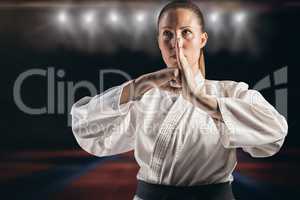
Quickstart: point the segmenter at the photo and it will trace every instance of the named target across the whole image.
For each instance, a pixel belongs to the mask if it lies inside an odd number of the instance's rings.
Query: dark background
[[[69,109],[67,103],[63,114],[57,114],[58,101],[55,101],[55,114],[31,115],[23,112],[17,107],[13,97],[13,86],[18,76],[24,71],[35,68],[47,70],[48,67],[54,67],[55,71],[64,69],[65,75],[62,79],[56,76],[56,85],[58,81],[78,83],[84,79],[94,84],[100,94],[99,81],[99,69],[120,69],[130,74],[133,78],[165,67],[156,44],[155,26],[156,14],[164,3],[159,1],[7,1],[0,3],[0,30],[1,102],[1,173],[0,182],[3,194],[16,198],[30,199],[43,198],[58,199],[75,197],[79,199],[119,199],[118,195],[131,199],[135,188],[135,175],[137,167],[131,153],[108,158],[97,158],[89,155],[81,150],[75,140],[68,122]],[[264,77],[283,67],[288,66],[288,83],[279,87],[288,89],[288,119],[289,131],[281,151],[271,158],[255,159],[239,151],[240,162],[235,173],[237,199],[290,199],[299,194],[297,190],[300,144],[297,126],[299,109],[297,103],[299,99],[298,87],[299,48],[300,40],[299,19],[300,4],[295,1],[200,1],[199,4],[205,15],[209,38],[205,51],[206,73],[207,79],[245,81],[251,88]],[[22,97],[25,104],[38,108],[47,104],[47,78],[34,76],[27,79],[22,86]],[[89,9],[97,12],[96,21],[92,26],[94,33],[81,27],[80,16]],[[232,21],[232,17],[237,10],[246,10],[248,14],[244,23],[242,34],[235,36],[236,28]],[[105,89],[121,84],[126,80],[122,76],[105,76]],[[209,14],[218,9],[224,12],[221,17],[222,25],[213,25],[209,20]],[[55,21],[55,16],[62,10],[67,10],[70,21],[62,25]],[[270,103],[275,105],[275,87],[260,91]],[[119,23],[113,25],[106,19],[112,8],[121,16]],[[146,13],[145,21],[137,25],[132,15],[140,9]],[[75,100],[90,94],[85,88],[76,91]],[[221,27],[219,32],[214,30],[217,26]],[[89,175],[91,165],[93,173]],[[233,48],[234,41],[238,44]],[[64,97],[67,99],[67,90]],[[14,191],[20,191],[17,195]],[[105,163],[100,165],[94,163]]]

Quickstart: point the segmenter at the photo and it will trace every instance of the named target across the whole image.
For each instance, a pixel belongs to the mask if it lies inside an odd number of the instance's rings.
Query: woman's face
[[[168,67],[178,67],[176,59],[176,52],[175,48],[178,38],[181,38],[183,47],[183,52],[187,59],[194,73],[199,69],[199,65],[198,61],[200,56],[201,49],[205,46],[207,39],[207,34],[201,32],[201,27],[198,20],[197,16],[191,11],[187,9],[180,8],[178,9],[172,9],[166,12],[162,17],[159,24],[158,43],[163,59],[167,66]]]

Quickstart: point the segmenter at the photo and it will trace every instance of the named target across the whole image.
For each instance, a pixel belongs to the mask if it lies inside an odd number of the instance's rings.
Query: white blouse
[[[180,95],[154,88],[146,92],[139,101],[131,101],[125,104],[119,105],[121,93],[124,86],[131,81],[126,82],[121,85],[111,88],[100,94],[93,97],[85,97],[76,102],[71,108],[72,120],[72,129],[77,142],[83,149],[91,154],[102,157],[134,150],[135,159],[140,167],[137,178],[146,182],[169,185],[180,185],[185,186],[218,183],[229,181],[233,181],[232,173],[237,163],[236,154],[236,148],[241,148],[254,157],[265,157],[274,155],[281,148],[288,130],[288,125],[285,118],[256,90],[248,89],[248,84],[244,82],[210,80],[206,79],[204,84],[207,95],[216,96],[222,119],[218,120],[214,118],[208,113],[195,106]]]

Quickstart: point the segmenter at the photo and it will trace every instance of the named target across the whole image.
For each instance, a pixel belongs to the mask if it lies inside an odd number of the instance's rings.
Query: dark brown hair
[[[191,1],[189,0],[182,0],[178,1],[172,1],[165,5],[160,12],[158,16],[157,25],[157,34],[159,29],[159,24],[161,19],[167,11],[180,8],[187,9],[191,11],[197,16],[199,24],[201,28],[201,32],[204,32],[205,28],[205,24],[204,19],[202,12],[198,6]],[[203,48],[202,48],[199,60],[199,64],[200,72],[201,70],[203,76],[205,77],[205,65]]]
[[[178,1],[172,1],[165,5],[160,12],[158,17],[157,24],[157,28],[159,25],[159,23],[161,19],[166,12],[170,10],[175,9],[181,8],[190,10],[191,11],[197,16],[199,23],[199,24],[201,27],[201,31],[204,31],[205,21],[204,23],[204,18],[202,12],[198,6],[191,1],[187,0],[184,1],[182,0]]]

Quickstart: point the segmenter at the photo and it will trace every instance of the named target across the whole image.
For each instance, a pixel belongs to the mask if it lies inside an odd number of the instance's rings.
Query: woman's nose
[[[179,46],[182,46],[182,42],[183,42],[181,37],[176,35],[176,36],[172,38],[171,42],[172,44],[171,43],[172,47],[172,48],[176,48],[176,47],[179,43]]]

